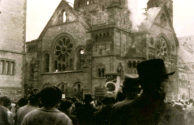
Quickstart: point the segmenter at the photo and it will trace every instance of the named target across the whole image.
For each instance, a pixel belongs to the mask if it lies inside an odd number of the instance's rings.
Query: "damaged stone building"
[[[26,0],[11,0],[13,1],[5,0],[0,0],[0,52],[0,96],[8,96],[11,100],[15,101],[23,95],[24,74],[23,73],[24,58],[25,50],[24,52],[26,38],[25,40],[26,14]]]
[[[58,6],[50,19],[40,35],[38,39],[26,43],[25,87],[40,88],[51,85],[55,85],[61,88],[64,93],[69,96],[87,93],[98,94],[102,93],[102,89],[108,84],[105,83],[109,82],[113,84],[113,86],[110,85],[110,91],[113,91],[118,88],[126,75],[137,76],[136,66],[143,60],[154,58],[160,58],[164,59],[169,71],[175,71],[176,67],[178,42],[173,27],[173,6],[171,0],[148,0],[145,16],[147,17],[139,27],[139,30],[133,30],[132,26],[133,22],[130,20],[131,12],[128,8],[129,0],[74,0],[74,7],[72,7],[64,0],[62,0]],[[176,93],[176,86],[171,85],[174,89],[170,91]],[[176,74],[172,80],[172,81],[176,82]]]

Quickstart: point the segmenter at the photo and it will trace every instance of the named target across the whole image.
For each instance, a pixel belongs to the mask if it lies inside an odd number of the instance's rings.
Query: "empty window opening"
[[[64,10],[63,15],[63,22],[65,23],[67,20],[66,12]]]
[[[90,3],[88,0],[86,4],[89,5]]]

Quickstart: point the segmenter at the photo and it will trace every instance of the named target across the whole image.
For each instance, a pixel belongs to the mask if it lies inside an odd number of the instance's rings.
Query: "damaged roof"
[[[161,10],[161,7],[154,7],[149,9],[148,9],[146,13],[145,12],[146,18],[145,19],[140,26],[140,28],[139,29],[143,31],[145,31],[150,28],[153,24],[156,18],[159,14]]]

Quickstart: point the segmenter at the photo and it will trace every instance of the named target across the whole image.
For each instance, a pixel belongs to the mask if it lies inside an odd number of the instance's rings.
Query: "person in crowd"
[[[80,107],[78,112],[77,115],[78,121],[80,125],[92,125],[94,122],[94,115],[93,117],[95,110],[96,112],[96,110],[91,103],[92,99],[93,100],[91,95],[90,94],[86,94],[84,100],[84,104]]]
[[[60,102],[59,109],[59,110],[63,112],[69,116],[71,115],[72,111],[72,102],[68,100],[63,100]]]
[[[173,123],[172,124],[173,118],[170,117],[174,115],[172,112],[173,110],[166,105],[164,101],[166,93],[166,84],[168,84],[169,75],[175,74],[173,73],[175,72],[167,73],[166,70],[165,65],[162,59],[150,59],[152,60],[148,60],[144,61],[137,65],[137,69],[139,77],[137,79],[139,82],[143,90],[143,92],[140,97],[137,98],[132,102],[128,104],[116,109],[112,115],[110,125],[169,125],[178,124],[176,125],[181,125],[183,124]]]
[[[52,86],[48,87],[47,87],[41,90],[39,96],[40,94],[40,100],[42,104],[42,107],[34,110],[28,113],[24,118],[22,122],[22,125],[72,125],[72,122],[70,118],[64,113],[60,111],[56,108],[59,102],[61,101],[62,97],[62,93],[60,89],[56,87]]]
[[[78,122],[76,116],[72,114],[73,108],[73,103],[69,100],[63,100],[60,102],[59,109],[59,110],[63,112],[69,116],[73,123],[73,125],[78,125]]]
[[[116,102],[119,102],[124,100],[125,98],[125,94],[121,91],[123,90],[119,91],[118,91],[116,95]]]
[[[28,102],[29,101],[25,98],[23,97],[19,99],[16,104],[16,110],[23,106],[25,106]]]
[[[112,111],[112,106],[115,102],[115,98],[113,97],[106,96],[108,97],[104,97],[103,101],[102,99],[102,104],[103,104],[101,109],[96,112],[95,115],[95,124],[98,125],[108,125],[108,124],[110,121],[110,115]]]
[[[8,116],[7,109],[0,104],[0,125],[10,125],[8,118]]]
[[[123,95],[124,93],[125,99],[122,101],[120,101],[113,105],[113,109],[115,108],[119,108],[125,106],[123,105],[128,105],[130,103],[136,98],[137,98],[137,97],[141,90],[140,85],[138,82],[138,79],[134,78],[126,77],[123,83],[122,89]]]
[[[22,121],[26,114],[32,111],[33,110],[38,108],[39,103],[39,99],[37,94],[31,93],[31,94],[28,98],[28,104],[19,108],[17,111],[15,119],[15,125],[21,125]]]
[[[82,105],[81,101],[77,101],[79,102],[74,102],[74,107],[72,111],[72,115],[76,116],[77,120],[78,118],[78,117],[82,108],[83,103]]]
[[[14,114],[10,111],[11,107],[11,101],[7,96],[3,96],[1,97],[0,98],[0,104],[6,108],[8,116],[8,120],[10,124],[11,125],[15,124],[14,123]]]

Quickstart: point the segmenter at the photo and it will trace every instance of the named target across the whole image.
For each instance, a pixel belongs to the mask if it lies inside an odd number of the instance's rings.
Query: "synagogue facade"
[[[72,7],[64,0],[62,0],[58,6],[40,35],[38,39],[26,43],[25,86],[31,88],[40,88],[51,85],[55,85],[61,88],[64,93],[68,96],[77,96],[81,94],[90,93],[100,96],[103,92],[103,88],[110,85],[110,91],[114,91],[118,89],[126,75],[137,76],[136,65],[142,61],[153,58],[160,58],[164,59],[169,71],[176,71],[178,41],[173,26],[173,8],[171,0],[157,0],[158,2],[151,0],[147,3],[147,10],[145,14],[146,18],[137,30],[133,30],[132,25],[133,23],[130,18],[132,12],[128,8],[128,4],[131,4],[126,0],[74,0],[74,7]],[[171,89],[169,89],[169,93],[173,94],[178,92],[175,84],[171,84]],[[176,84],[177,73],[170,79]],[[108,81],[112,84],[107,85]]]

